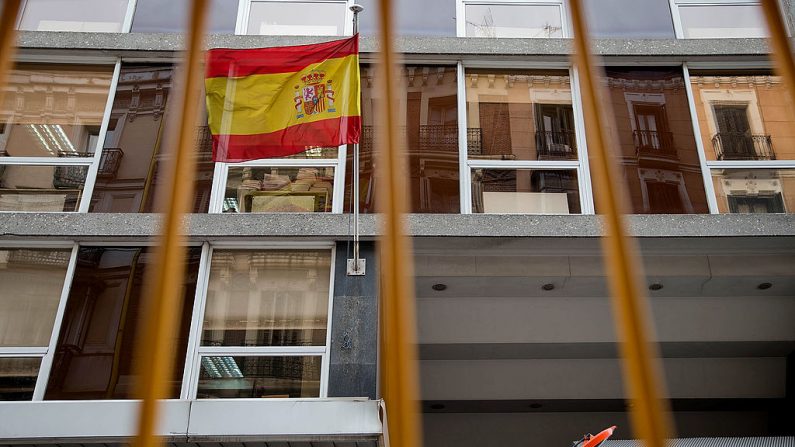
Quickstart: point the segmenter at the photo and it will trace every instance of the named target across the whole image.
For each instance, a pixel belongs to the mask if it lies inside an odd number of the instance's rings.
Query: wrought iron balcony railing
[[[538,159],[556,158],[575,159],[577,158],[576,136],[574,131],[566,130],[562,131],[536,131],[536,141],[537,155]]]
[[[104,148],[101,155],[97,176],[100,178],[115,178],[121,163],[121,160],[124,154],[121,148]]]
[[[452,152],[454,153],[458,151],[458,125],[420,125],[419,129],[418,148],[408,148],[424,152]],[[480,128],[467,128],[467,150],[469,155],[477,155],[482,154],[482,134]],[[373,126],[363,126],[361,137],[361,153],[367,153],[372,152],[375,133]],[[406,136],[407,129],[404,125],[400,130]]]
[[[636,151],[636,155],[641,156],[650,156],[672,158],[679,158],[674,143],[672,132],[664,131],[634,130],[633,134]]]
[[[755,135],[738,132],[721,132],[712,137],[712,144],[718,160],[776,160],[775,153],[772,146],[772,141],[770,135]]]

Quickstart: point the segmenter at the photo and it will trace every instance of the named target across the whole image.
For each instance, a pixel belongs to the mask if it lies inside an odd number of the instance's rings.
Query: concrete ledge
[[[145,52],[147,57],[170,56],[184,48],[183,35],[171,33],[88,33],[66,32],[35,32],[27,31],[18,33],[18,46],[27,50],[67,50],[71,53],[81,53],[111,56],[131,56]],[[594,50],[597,55],[609,57],[625,57],[631,62],[639,59],[712,60],[746,58],[750,56],[757,59],[764,58],[769,52],[766,39],[697,39],[687,40],[667,39],[661,40],[619,39],[615,40],[596,40]],[[504,58],[533,56],[564,60],[572,53],[572,41],[568,39],[517,39],[495,38],[419,37],[401,37],[395,39],[397,51],[422,57],[449,55],[451,60],[462,58]],[[207,39],[207,48],[253,48],[314,43],[332,40],[332,37],[210,35]],[[361,41],[361,52],[372,53],[378,51],[377,39],[364,36]]]
[[[591,215],[488,215],[478,214],[464,215],[414,214],[408,217],[410,235],[418,237],[494,237],[519,238],[593,238],[601,235],[601,217]],[[153,214],[7,213],[0,213],[0,241],[48,239],[53,240],[98,241],[143,241],[157,235],[159,218]],[[352,216],[345,214],[277,214],[195,214],[188,217],[188,237],[194,241],[269,239],[312,239],[337,240],[349,238],[352,230]],[[631,232],[640,238],[665,238],[795,236],[795,215],[775,215],[727,214],[723,215],[628,215]],[[373,238],[379,234],[376,215],[363,215],[360,226],[362,237]]]

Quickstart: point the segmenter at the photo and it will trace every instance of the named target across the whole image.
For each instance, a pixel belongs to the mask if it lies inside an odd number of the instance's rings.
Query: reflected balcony
[[[539,160],[548,159],[577,159],[577,149],[575,132],[571,130],[564,130],[562,131],[536,131],[536,140],[537,156]]]
[[[776,158],[772,145],[772,140],[770,135],[755,135],[739,132],[719,132],[712,139],[712,144],[718,160],[775,160]]]
[[[121,148],[104,148],[100,158],[100,162],[97,174],[98,178],[115,178],[121,163],[122,158],[124,154]]]
[[[664,158],[678,160],[678,155],[675,146],[672,132],[664,131],[634,130],[633,135],[635,148],[637,157],[645,157]]]

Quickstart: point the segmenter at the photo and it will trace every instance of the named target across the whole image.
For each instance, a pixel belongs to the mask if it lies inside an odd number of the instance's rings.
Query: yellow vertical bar
[[[792,48],[788,35],[787,28],[778,0],[763,0],[761,4],[768,27],[770,35],[770,40],[772,52],[772,57],[774,61],[776,70],[782,77],[785,84],[790,101],[791,106],[795,108],[795,58],[793,57]]]
[[[16,23],[21,7],[21,0],[3,0],[2,15],[0,18],[0,106],[3,102],[4,88],[8,72],[12,66],[16,49],[16,45],[14,40],[16,35]]]
[[[666,401],[661,400],[664,393],[658,360],[659,356],[656,345],[652,343],[652,334],[648,304],[640,288],[641,262],[634,240],[628,236],[622,216],[625,212],[627,200],[619,182],[622,177],[618,167],[608,151],[609,114],[599,110],[601,95],[594,57],[590,54],[591,46],[580,0],[570,0],[575,36],[575,60],[581,82],[583,109],[595,198],[598,207],[604,214],[605,235],[602,242],[618,335],[621,341],[622,364],[627,392],[631,401],[631,420],[637,437],[643,439],[646,447],[663,447],[670,433],[670,424]]]
[[[172,377],[173,363],[173,340],[174,328],[178,325],[181,302],[181,292],[185,270],[186,251],[182,217],[189,211],[193,195],[196,162],[195,157],[194,136],[200,95],[202,42],[208,0],[193,0],[187,37],[187,54],[180,74],[184,90],[178,94],[169,120],[170,128],[165,141],[167,145],[164,152],[173,157],[164,173],[164,180],[157,196],[160,211],[164,210],[161,230],[162,238],[156,252],[154,265],[147,271],[144,313],[137,349],[137,396],[143,400],[139,410],[138,433],[134,443],[134,447],[152,447],[157,445],[156,429],[159,415],[158,400],[166,397],[168,380]]]
[[[389,420],[389,440],[392,447],[421,447],[421,422],[419,414],[419,389],[413,268],[413,257],[409,241],[404,231],[402,218],[407,211],[405,169],[405,153],[399,145],[398,128],[399,123],[396,73],[398,65],[393,46],[392,2],[388,0],[379,0],[380,44],[379,79],[383,95],[377,119],[379,129],[378,176],[379,194],[378,203],[383,214],[384,226],[379,249],[382,273],[381,304],[382,345],[381,366],[383,392]]]

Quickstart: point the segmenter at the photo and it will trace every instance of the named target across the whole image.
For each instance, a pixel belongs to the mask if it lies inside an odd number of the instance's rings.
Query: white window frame
[[[760,2],[757,0],[669,0],[673,21],[675,33],[677,39],[686,39],[680,12],[680,7],[697,6],[760,6]]]
[[[26,241],[4,241],[0,246],[1,250],[14,249],[36,249],[71,250],[56,310],[48,345],[44,347],[0,347],[0,358],[39,358],[40,362],[37,378],[33,393],[32,401],[39,401],[43,400],[52,366],[65,310],[75,270],[78,250],[78,243],[70,242],[24,240]]]
[[[134,14],[137,2],[137,0],[127,0],[127,5],[123,20],[121,26],[120,33],[129,33],[131,29]],[[15,28],[19,28],[23,15],[27,6],[27,3],[31,0],[23,0],[20,10],[20,12]]]
[[[247,35],[248,31],[249,17],[252,3],[296,3],[303,4],[310,3],[341,4],[345,4],[345,16],[342,36],[351,36],[353,32],[353,13],[349,7],[355,4],[355,0],[239,0],[238,12],[238,16],[235,30],[235,34],[240,35]]]
[[[301,159],[279,158],[256,160],[237,163],[230,163],[216,162],[213,179],[209,209],[209,213],[222,213],[229,168],[248,167],[264,168],[279,167],[291,168],[296,167],[326,168],[330,167],[334,168],[334,180],[331,198],[332,202],[331,214],[338,214],[343,212],[346,159],[347,149],[346,145],[340,145],[338,149],[338,154],[336,158]],[[241,212],[240,215],[253,214],[268,214],[266,213],[259,213]]]
[[[569,215],[580,215],[594,214],[593,198],[585,137],[584,121],[578,75],[575,69],[566,63],[539,63],[526,65],[507,62],[470,62],[458,61],[458,103],[460,180],[461,198],[461,214],[473,214],[472,173],[473,169],[491,169],[514,170],[528,169],[539,170],[571,170],[576,171],[580,204],[580,213],[573,213]],[[572,105],[574,113],[575,129],[575,136],[577,144],[577,160],[470,160],[468,156],[467,137],[468,120],[467,116],[466,73],[467,68],[501,69],[506,68],[529,70],[555,69],[568,71],[570,81]]]
[[[569,16],[567,4],[567,0],[456,0],[456,33],[457,37],[466,37],[466,6],[471,5],[492,5],[507,6],[511,5],[520,6],[555,6],[559,7],[561,16],[561,38],[568,38],[572,36],[571,22]]]
[[[24,165],[45,166],[87,166],[88,169],[80,200],[79,206],[75,213],[88,213],[99,167],[114,101],[121,68],[121,58],[83,58],[46,56],[20,55],[15,62],[22,63],[46,63],[52,65],[80,66],[81,64],[110,65],[114,66],[108,92],[96,145],[90,157],[0,157],[0,166]],[[19,213],[31,213],[27,211],[0,211],[0,213],[14,212]],[[55,213],[63,211],[47,211],[46,213]]]
[[[683,64],[684,79],[688,98],[692,123],[702,169],[702,174],[709,207],[711,214],[719,214],[718,198],[715,189],[712,171],[720,169],[729,170],[759,170],[772,169],[779,170],[790,169],[795,170],[795,160],[706,160],[706,151],[712,148],[706,148],[701,135],[701,127],[698,121],[697,107],[703,106],[696,103],[690,76],[688,64]],[[721,69],[731,70],[743,66],[742,62],[734,63],[726,61],[715,64],[707,64],[702,67],[698,64],[690,64],[702,68],[719,71]],[[712,104],[702,96],[703,104],[707,109],[711,108]],[[709,109],[704,111],[708,120],[712,118],[712,113]],[[769,65],[749,68],[770,69]],[[754,103],[750,103],[749,108],[758,106]],[[759,122],[764,127],[764,121]],[[759,113],[758,109],[755,113]]]
[[[284,357],[291,356],[321,356],[320,392],[318,398],[328,398],[329,367],[330,363],[332,322],[334,298],[335,265],[336,261],[336,244],[332,242],[280,242],[274,241],[258,243],[229,241],[229,242],[204,243],[200,264],[191,324],[180,399],[185,400],[196,400],[201,369],[201,358],[208,356],[242,356],[249,357],[272,356]],[[221,347],[201,346],[201,337],[206,306],[212,256],[215,250],[242,250],[256,252],[272,250],[328,250],[330,254],[330,276],[328,301],[326,338],[324,346],[267,346],[247,347],[225,346]],[[295,400],[307,398],[277,398],[281,400]]]

